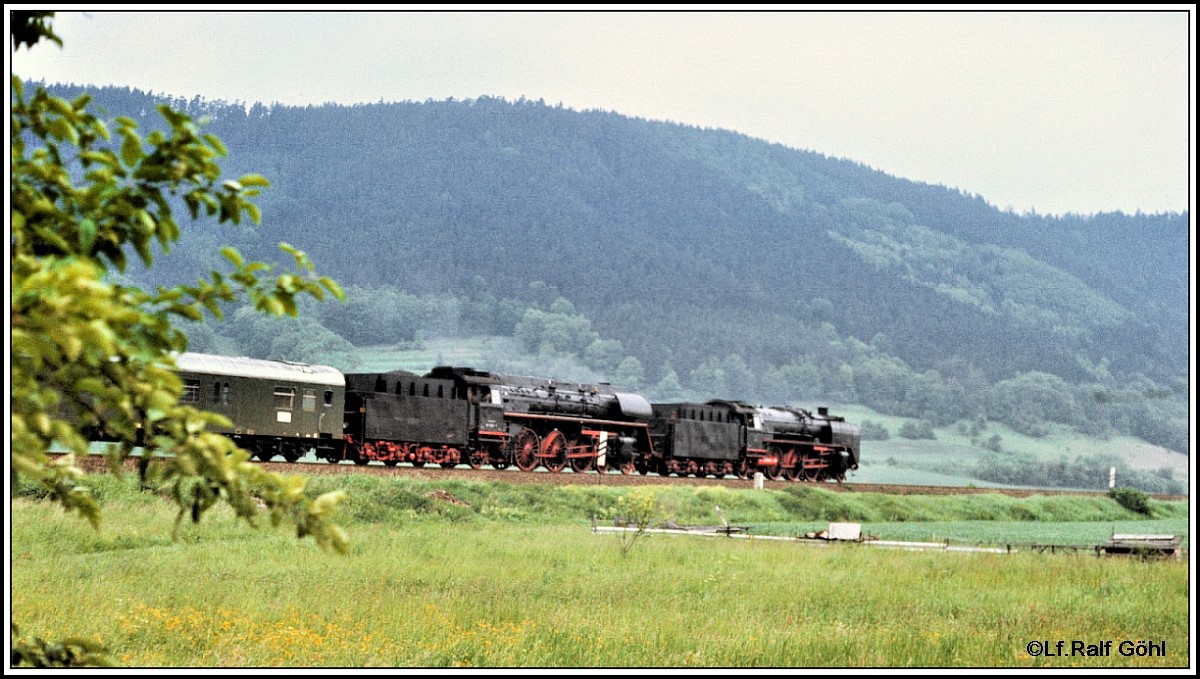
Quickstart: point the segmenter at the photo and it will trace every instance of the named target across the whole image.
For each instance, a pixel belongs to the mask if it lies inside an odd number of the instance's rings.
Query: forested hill
[[[1049,217],[998,211],[979,196],[893,177],[865,166],[724,131],[548,106],[539,101],[473,100],[295,108],[230,105],[197,100],[171,102],[211,121],[207,128],[231,149],[225,173],[260,172],[274,183],[259,201],[265,219],[258,231],[211,230],[190,236],[163,266],[214,266],[215,245],[236,244],[249,256],[276,259],[275,243],[284,240],[308,252],[322,271],[355,290],[407,300],[454,299],[461,314],[458,331],[521,336],[530,349],[574,353],[602,374],[631,357],[638,368],[625,375],[647,389],[684,390],[752,399],[841,398],[902,414],[946,422],[983,416],[1157,434],[1157,441],[1186,451],[1186,409],[1178,411],[1188,371],[1188,214]],[[130,115],[149,128],[160,127],[150,94],[108,87],[91,91],[111,115]],[[326,328],[355,344],[368,338],[325,311]],[[559,340],[565,320],[574,320],[581,336]],[[413,338],[412,328],[395,327],[396,338]],[[154,275],[178,276],[165,267]]]

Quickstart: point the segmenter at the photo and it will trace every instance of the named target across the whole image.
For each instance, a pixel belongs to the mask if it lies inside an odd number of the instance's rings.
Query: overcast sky
[[[129,86],[147,91],[247,103],[350,103],[496,96],[535,99],[579,110],[595,108],[651,119],[736,131],[765,140],[860,162],[890,174],[977,193],[996,206],[1021,212],[1182,211],[1189,208],[1194,123],[1191,60],[1194,16],[1178,6],[1158,6],[1161,11],[1033,12],[508,12],[60,12],[53,25],[66,47],[43,43],[10,59],[12,72],[27,79]]]

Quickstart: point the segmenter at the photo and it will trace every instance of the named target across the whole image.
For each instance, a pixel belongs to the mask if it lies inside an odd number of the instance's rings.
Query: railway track
[[[565,472],[523,472],[512,468],[505,470],[473,469],[463,466],[451,468],[399,466],[391,467],[375,464],[362,466],[301,461],[296,463],[276,462],[254,462],[268,471],[279,473],[297,473],[318,475],[365,474],[429,480],[465,480],[530,484],[628,486],[663,485],[718,486],[732,488],[755,488],[754,479],[691,477],[610,473],[605,474]],[[812,485],[829,491],[853,493],[876,493],[898,495],[940,495],[1001,494],[1014,497],[1048,495],[1103,496],[1105,491],[1064,490],[1041,488],[993,488],[857,483],[838,484],[826,482]],[[106,468],[101,456],[92,456],[82,461],[81,466],[90,471],[102,471]],[[782,480],[777,481],[763,480],[764,489],[781,490],[803,484]],[[1188,496],[1152,494],[1153,499],[1165,501],[1186,501]],[[135,470],[135,459],[129,459],[125,465],[128,470]]]

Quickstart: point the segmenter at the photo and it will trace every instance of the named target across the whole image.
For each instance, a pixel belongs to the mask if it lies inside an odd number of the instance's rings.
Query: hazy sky
[[[1181,211],[1189,208],[1194,124],[1191,59],[1194,18],[1185,5],[1156,6],[1160,11],[1035,12],[802,12],[798,11],[650,12],[368,12],[362,11],[250,12],[237,11],[59,13],[53,28],[66,42],[63,50],[47,43],[17,53],[10,62],[13,73],[37,81],[124,85],[159,93],[250,103],[350,103],[496,96],[537,99],[579,110],[597,108],[633,116],[736,131],[784,145],[857,161],[897,176],[964,189],[1017,212]]]

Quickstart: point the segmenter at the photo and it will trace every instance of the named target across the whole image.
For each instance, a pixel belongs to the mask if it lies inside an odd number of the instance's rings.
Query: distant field
[[[936,429],[937,440],[907,440],[896,435],[905,418],[884,415],[860,406],[832,406],[831,411],[857,423],[867,420],[882,424],[893,434],[888,441],[863,441],[861,455],[864,466],[853,479],[862,482],[895,483],[925,483],[929,485],[973,485],[987,487],[998,485],[970,477],[965,470],[987,452],[971,444],[969,436],[964,436],[951,427]],[[1005,451],[1027,454],[1043,460],[1110,454],[1117,456],[1134,469],[1153,470],[1165,467],[1171,469],[1176,479],[1185,480],[1189,478],[1188,456],[1126,436],[1114,436],[1107,440],[1084,437],[1060,427],[1044,438],[1035,438],[1020,434],[1003,425],[989,423],[984,437],[999,433]]]
[[[421,349],[395,349],[383,347],[364,348],[354,352],[353,357],[340,354],[329,354],[326,360],[331,364],[339,367],[357,363],[351,368],[341,368],[364,372],[384,372],[394,370],[406,370],[418,373],[423,373],[438,365],[448,365],[477,367],[486,361],[485,357],[512,354],[515,341],[510,338],[492,337],[477,337],[466,339],[444,339],[423,341]]]
[[[386,478],[321,478],[321,486],[345,482],[352,497],[341,516],[353,539],[349,555],[327,554],[283,531],[251,529],[220,508],[198,525],[185,524],[179,543],[170,541],[174,511],[160,498],[121,480],[103,479],[96,485],[106,513],[102,532],[40,501],[21,497],[12,502],[11,612],[23,634],[55,639],[76,635],[102,640],[120,665],[139,667],[884,667],[1184,667],[1188,661],[1188,564],[1026,553],[1014,555],[922,553],[835,546],[821,550],[790,543],[649,535],[631,543],[628,536],[590,534],[589,514],[611,515],[627,492],[610,487],[551,487],[515,484],[417,483]],[[883,512],[907,516],[1020,511],[1113,518],[1072,529],[1041,521],[871,523],[871,532],[913,530],[912,539],[924,539],[923,530],[973,536],[1026,524],[1080,540],[1081,531],[1115,526],[1157,530],[1174,526],[1185,507],[1158,505],[1170,518],[1139,522],[1106,498],[1027,499],[896,496],[829,498],[830,493],[649,487],[665,514],[709,522],[718,503],[727,514],[790,532],[832,500],[846,512]],[[1029,641],[1166,641],[1163,657],[1041,657],[1028,654]]]
[[[921,485],[959,487],[975,486],[983,488],[992,487],[1002,488],[1008,485],[979,480],[969,476],[948,474],[925,470],[882,464],[877,460],[866,457],[865,450],[861,468],[848,474],[848,481],[852,483],[870,483],[908,485]]]

